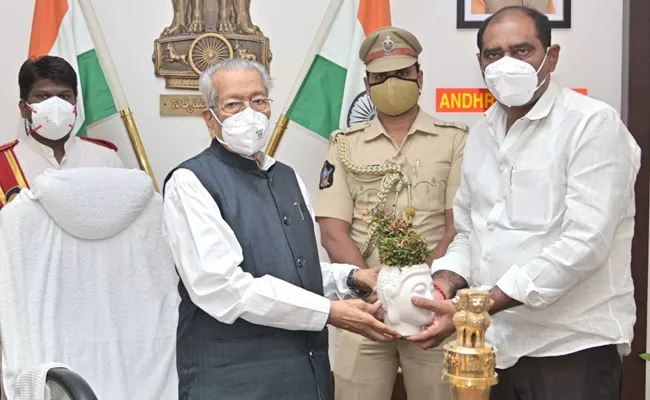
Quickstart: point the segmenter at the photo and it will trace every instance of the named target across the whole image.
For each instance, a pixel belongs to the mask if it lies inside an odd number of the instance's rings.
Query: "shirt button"
[[[488,228],[489,231],[494,231],[496,229],[494,225],[489,225]]]
[[[283,217],[283,222],[285,225],[289,225],[290,223],[290,221],[288,217],[286,216]]]
[[[497,201],[498,202],[502,202],[504,201],[504,197],[502,196],[498,198]]]
[[[501,171],[499,172],[504,172],[506,169],[506,167],[502,165],[501,165],[499,169]]]
[[[310,350],[309,353],[308,352],[310,358],[315,358],[315,354],[314,352]]]

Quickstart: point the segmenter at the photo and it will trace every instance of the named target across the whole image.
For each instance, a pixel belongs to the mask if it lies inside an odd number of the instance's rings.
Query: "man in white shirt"
[[[10,201],[22,188],[27,188],[34,179],[48,168],[61,169],[81,167],[124,167],[116,152],[118,148],[108,141],[71,135],[76,123],[76,109],[78,89],[77,75],[71,65],[62,58],[50,56],[45,56],[40,58],[27,60],[22,66],[19,73],[20,99],[18,106],[25,123],[26,139],[14,141],[0,146],[0,209]]]
[[[446,255],[432,264],[433,279],[451,299],[459,288],[469,286],[489,290],[494,303],[491,312],[493,319],[487,338],[497,349],[498,385],[493,388],[491,397],[495,399],[542,399],[555,400],[620,399],[621,355],[629,354],[635,320],[635,308],[630,263],[635,209],[634,186],[640,163],[640,149],[614,109],[604,103],[556,86],[550,77],[557,65],[560,49],[558,45],[551,45],[551,30],[547,17],[528,7],[508,7],[488,18],[478,33],[479,61],[487,86],[498,101],[470,131],[465,150],[461,184],[454,205],[455,225],[458,233]],[[451,301],[429,301],[414,297],[414,304],[437,312],[433,323],[424,333],[408,338],[424,348],[437,345],[454,331],[452,320],[454,309]]]
[[[164,188],[164,234],[172,252],[181,280],[177,350],[180,399],[197,400],[217,397],[221,400],[264,400],[269,399],[332,400],[332,389],[327,344],[327,323],[382,341],[392,341],[398,334],[373,317],[380,304],[370,305],[359,299],[341,300],[373,289],[379,269],[360,270],[352,265],[319,263],[314,228],[313,212],[304,184],[291,168],[266,155],[262,151],[270,136],[270,76],[260,63],[243,59],[228,59],[217,64],[202,74],[199,85],[207,106],[203,116],[213,141],[208,149],[183,163],[168,175]]]

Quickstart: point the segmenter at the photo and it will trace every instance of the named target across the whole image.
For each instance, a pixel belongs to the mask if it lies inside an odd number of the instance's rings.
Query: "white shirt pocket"
[[[552,209],[553,209],[551,180],[548,169],[513,169],[511,174],[510,183],[510,190],[507,202],[506,210],[511,224],[513,228],[541,228],[547,226],[552,220]]]

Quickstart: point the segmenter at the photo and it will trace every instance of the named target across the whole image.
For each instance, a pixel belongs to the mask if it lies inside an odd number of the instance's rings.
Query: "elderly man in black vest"
[[[261,64],[245,59],[228,59],[217,64],[202,74],[199,85],[207,106],[203,116],[213,141],[209,148],[175,168],[164,181],[164,234],[173,254],[181,280],[177,354],[179,381],[179,399],[190,400],[332,400],[326,324],[356,332],[375,340],[392,341],[398,334],[373,317],[380,307],[354,298],[371,291],[376,282],[378,269],[361,270],[349,265],[320,263],[314,231],[313,213],[304,184],[290,167],[274,160],[262,151],[270,136],[270,76]]]

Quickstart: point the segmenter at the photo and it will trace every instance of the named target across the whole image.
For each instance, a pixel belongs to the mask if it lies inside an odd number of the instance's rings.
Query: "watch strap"
[[[354,278],[359,269],[360,268],[356,267],[351,270],[347,277],[346,282],[346,283],[348,287],[356,296],[360,298],[364,298],[369,296],[371,292],[364,291],[359,289],[355,284],[354,282]]]

